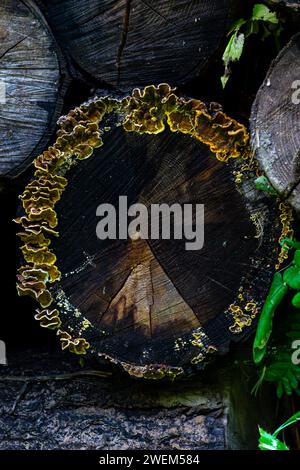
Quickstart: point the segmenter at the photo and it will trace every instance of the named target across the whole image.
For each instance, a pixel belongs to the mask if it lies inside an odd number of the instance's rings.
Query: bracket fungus
[[[132,375],[155,378],[180,376],[187,369],[202,365],[211,354],[225,351],[231,338],[242,338],[250,329],[261,306],[279,255],[277,240],[287,228],[287,218],[279,219],[276,203],[270,196],[262,193],[258,195],[251,185],[258,169],[250,150],[248,133],[244,126],[226,115],[216,103],[207,105],[198,100],[179,97],[169,85],[161,84],[133,90],[132,95],[119,100],[108,96],[94,98],[73,110],[58,120],[59,128],[56,142],[41,154],[34,162],[36,169],[33,180],[26,186],[21,199],[25,214],[15,221],[23,228],[18,234],[23,244],[21,248],[25,262],[19,270],[17,288],[20,295],[30,295],[42,306],[35,316],[42,326],[55,330],[60,339],[62,347],[76,354],[90,354],[105,358],[121,366]],[[141,328],[134,327],[129,339],[116,337],[105,327],[106,314],[101,327],[81,311],[81,304],[72,303],[59,283],[68,277],[61,278],[60,262],[51,246],[58,240],[56,207],[68,187],[72,186],[72,179],[67,179],[69,170],[74,170],[78,161],[88,159],[96,149],[103,145],[102,136],[107,129],[105,119],[113,116],[120,131],[128,135],[133,133],[154,139],[164,131],[177,135],[184,134],[193,138],[199,150],[207,146],[216,156],[219,167],[206,170],[202,181],[209,181],[222,166],[221,162],[235,161],[231,169],[224,177],[226,183],[219,190],[229,193],[228,208],[237,201],[244,213],[245,222],[239,233],[234,233],[235,221],[227,223],[228,236],[235,237],[243,236],[242,243],[248,243],[244,263],[236,261],[237,265],[243,265],[244,273],[236,287],[237,292],[216,280],[216,287],[225,289],[224,297],[232,299],[224,309],[211,314],[207,321],[198,321],[197,317],[206,318],[207,301],[196,316],[194,306],[195,298],[205,294],[205,290],[193,293],[190,305],[181,298],[182,291],[173,287],[159,263],[151,258],[153,254],[150,249],[138,241],[134,242],[145,261],[141,266],[132,260],[129,264],[130,277],[122,281],[120,294],[114,294],[107,303],[120,316],[127,298],[135,314],[140,307],[144,313]],[[156,301],[149,295],[156,308],[163,296],[168,299],[166,307],[155,316],[157,322],[161,321],[169,337],[162,341],[158,339],[162,351],[155,353],[155,346],[149,338],[148,347],[135,343],[134,337],[142,336],[146,330],[144,315],[151,315],[151,309],[147,303],[147,279],[155,274],[162,281],[163,287]],[[171,299],[175,307],[180,298],[181,314],[192,320],[178,320],[178,328],[166,318],[172,315]],[[93,298],[97,297],[97,302],[102,302],[98,289],[96,294],[91,294],[89,302],[93,303]],[[134,297],[140,289],[139,308],[135,305]],[[216,209],[216,217],[226,219],[226,215]],[[219,266],[218,270],[227,274],[231,269]],[[191,269],[199,269],[191,257]],[[268,259],[273,263],[265,270],[265,264]],[[119,354],[114,351],[123,346],[123,352]],[[207,162],[211,161],[211,154],[207,151]],[[212,264],[215,253],[209,253]],[[152,250],[159,252],[159,247],[155,246]],[[83,269],[74,270],[75,275]],[[239,173],[239,182],[234,176]]]

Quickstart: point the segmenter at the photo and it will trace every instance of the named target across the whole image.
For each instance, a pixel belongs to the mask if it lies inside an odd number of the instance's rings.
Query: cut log
[[[225,35],[232,1],[224,0],[203,0],[199,1],[171,0],[160,2],[152,0],[143,1],[135,0],[120,0],[113,2],[106,0],[64,0],[44,0],[48,20],[62,46],[82,69],[92,76],[107,83],[127,91],[136,86],[143,86],[149,83],[169,82],[172,86],[186,83],[199,74],[218,48],[220,41]]]
[[[246,279],[247,299],[256,303],[258,308],[262,305],[270,282],[272,270],[264,270],[274,257],[274,248],[278,231],[272,210],[261,200],[256,207],[238,193],[228,170],[202,145],[186,137],[168,134],[156,136],[125,136],[121,130],[115,130],[108,138],[103,149],[96,151],[94,157],[81,163],[72,173],[69,186],[58,208],[61,236],[52,243],[63,277],[53,294],[58,308],[63,309],[68,318],[78,309],[92,324],[99,333],[92,340],[95,350],[117,362],[141,366],[155,364],[192,369],[191,360],[204,352],[200,342],[224,352],[231,338],[240,338],[241,334],[234,332],[234,313],[223,313],[238,300],[239,289]],[[153,203],[200,203],[205,205],[205,243],[202,250],[186,252],[184,240],[172,240],[102,241],[97,238],[95,232],[98,219],[95,215],[97,206],[102,203],[118,204],[119,195],[128,195],[128,204],[141,202],[148,206]],[[257,233],[250,215],[257,214],[263,233]],[[200,336],[203,327],[203,340],[194,342],[198,328]]]
[[[251,122],[252,145],[256,153],[257,158],[261,166],[274,188],[298,210],[300,210],[300,168],[299,163],[300,153],[300,35],[298,33],[280,53],[273,63],[258,93],[252,109]]]
[[[175,376],[202,366],[213,353],[225,353],[231,340],[240,340],[250,333],[263,303],[276,265],[282,262],[277,241],[290,224],[289,214],[282,218],[284,227],[280,223],[275,203],[270,196],[256,190],[253,183],[256,167],[249,158],[248,136],[244,127],[224,114],[215,102],[208,106],[197,100],[188,100],[176,96],[167,84],[134,91],[131,97],[118,100],[107,97],[94,99],[70,112],[68,116],[61,119],[58,139],[53,146],[36,160],[35,179],[25,189],[22,199],[26,215],[18,220],[24,229],[19,235],[24,243],[22,250],[26,262],[19,271],[19,295],[32,295],[43,308],[35,317],[45,327],[56,329],[63,348],[79,354],[109,359],[135,376],[154,377]],[[117,222],[125,232],[125,236],[111,234],[110,239],[99,239],[96,232],[98,222],[97,207],[101,204],[110,204],[118,210],[120,196],[127,196],[127,205],[142,203],[146,211],[161,203],[170,207],[176,202],[183,211],[186,203],[194,207],[194,218],[190,225],[195,229],[195,204],[204,205],[205,242],[194,250],[187,250],[186,224],[180,225],[185,234],[175,238],[171,227],[169,237],[155,236],[128,238],[127,221],[118,217]],[[103,149],[97,129],[100,121],[106,133]],[[54,205],[58,216],[60,237],[49,237],[57,223]],[[223,162],[235,156],[240,157],[231,167]],[[150,228],[155,228],[151,215],[149,222]],[[209,150],[210,145],[218,159]],[[62,274],[60,280],[57,266]]]
[[[298,0],[267,0],[266,4],[267,3],[271,6],[281,7],[283,8],[297,12],[300,12],[300,1]]]
[[[61,112],[64,74],[57,45],[42,15],[31,0],[6,0],[0,4],[0,132],[1,136],[0,157],[0,176],[16,176],[31,163],[34,157],[38,155],[44,148],[53,132],[58,117]]]
[[[61,353],[51,353],[39,350],[27,350],[17,354],[9,353],[7,367],[0,368],[0,450],[97,450],[97,462],[100,457],[99,451],[145,449],[170,450],[214,450],[241,449],[256,450],[258,441],[258,424],[268,429],[277,427],[274,422],[275,406],[272,393],[264,393],[255,398],[249,393],[255,378],[252,370],[246,369],[248,379],[241,380],[241,365],[234,365],[234,357],[227,366],[216,368],[202,377],[171,383],[162,382],[158,383],[129,380],[127,376],[101,377],[101,371],[79,367],[76,358],[67,358]]]

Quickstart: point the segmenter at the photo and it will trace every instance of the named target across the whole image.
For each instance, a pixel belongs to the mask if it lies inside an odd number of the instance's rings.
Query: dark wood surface
[[[222,164],[203,146],[186,137],[166,134],[140,137],[114,130],[107,136],[104,147],[74,169],[59,208],[60,236],[55,245],[63,275],[61,287],[74,309],[79,308],[93,323],[92,349],[120,361],[141,365],[151,362],[183,366],[186,372],[196,371],[190,360],[200,349],[191,344],[191,332],[200,324],[221,353],[227,352],[230,340],[241,340],[252,331],[253,324],[240,335],[229,332],[234,318],[223,311],[236,299],[239,285],[244,281],[249,295],[256,299],[259,311],[271,281],[279,231],[278,215],[269,197],[255,193],[248,181],[237,191],[231,166]],[[17,206],[17,195],[22,192],[24,184],[18,179],[19,188],[1,183],[2,258],[5,274],[2,289],[9,301],[9,310],[3,317],[1,340],[6,341],[8,365],[0,369],[0,448],[7,449],[122,449],[129,448],[192,449],[257,448],[257,423],[268,429],[275,429],[274,410],[265,417],[272,400],[263,393],[254,399],[249,391],[257,379],[255,375],[244,388],[251,374],[231,355],[224,357],[226,364],[235,366],[235,382],[225,367],[225,376],[230,383],[231,392],[224,382],[215,383],[223,373],[219,361],[198,378],[173,383],[130,380],[113,367],[116,374],[103,380],[81,375],[87,367],[111,373],[111,366],[87,356],[79,365],[79,357],[60,351],[59,341],[53,332],[41,327],[33,317],[36,305],[29,298],[15,298],[15,228],[11,222]],[[90,0],[86,9],[70,8],[79,1],[39,0],[49,7],[51,25],[72,66],[85,78],[74,84],[72,94],[64,103],[67,110],[87,98],[92,85],[104,90],[107,83],[127,90],[136,85],[165,80],[181,85],[199,75],[225,35],[226,14],[217,14],[227,2],[205,1],[207,12],[214,15],[212,21],[203,13],[201,26],[195,20],[200,2],[162,2],[169,5],[181,4],[175,18],[172,8],[166,16],[165,6],[152,10],[150,1],[140,3],[135,12],[130,1],[130,16],[134,30],[127,28],[126,2],[115,2],[119,11],[112,24],[97,17],[99,1]],[[45,149],[60,111],[64,92],[61,55],[40,13],[30,0],[2,0],[0,7],[0,77],[9,77],[9,107],[0,104],[1,124],[0,174],[18,175],[40,151]],[[181,201],[205,203],[208,211],[205,246],[199,253],[186,252],[181,242],[100,242],[95,235],[97,205],[102,202],[116,202],[119,194],[128,194],[130,200],[144,203]],[[249,60],[247,78],[240,77],[238,67],[233,74],[236,85],[229,84],[223,95],[215,86],[222,71],[214,67],[208,80],[197,82],[187,90],[190,95],[219,100],[239,119],[249,119],[243,98],[250,102],[255,93],[260,74],[256,74],[256,54]],[[174,352],[174,342],[180,337],[188,346]],[[138,59],[140,35],[143,39],[143,60]],[[268,63],[271,54],[262,53],[261,62]],[[142,12],[143,20],[140,25],[136,12]],[[290,56],[298,68],[297,54]],[[65,380],[52,378],[58,375],[66,375]],[[256,228],[249,215],[258,221]],[[281,80],[287,69],[281,69]],[[251,362],[250,351],[245,362]],[[298,119],[290,124],[297,127]]]
[[[251,395],[250,390],[256,378],[251,370],[245,369],[233,356],[229,364],[214,368],[204,376],[171,383],[131,380],[126,376],[97,376],[102,370],[78,366],[77,358],[58,351],[29,350],[25,353],[8,354],[8,367],[0,367],[0,450],[9,450],[112,450],[153,449],[178,451],[182,449],[198,451],[202,450],[257,449],[258,431],[257,424],[272,429],[276,427],[273,417],[275,408],[273,394],[267,392],[268,401]]]
[[[296,12],[300,11],[300,1],[298,0],[267,0],[267,3],[271,5],[269,6],[276,7],[282,7],[289,10],[296,11]]]
[[[234,2],[226,0],[170,0],[166,1],[142,0],[120,0],[116,1],[106,0],[43,0],[48,20],[63,49],[81,69],[94,78],[127,91],[137,86],[167,82],[173,85],[187,83],[200,73],[209,60],[218,49],[221,39],[225,37],[231,6]]]
[[[258,93],[252,109],[251,122],[252,144],[259,162],[273,186],[282,196],[286,197],[293,206],[298,210],[300,209],[300,190],[299,186],[300,178],[299,158],[300,144],[300,91],[300,36],[298,33],[280,53],[273,63]]]
[[[60,237],[52,243],[58,259],[57,265],[64,275],[53,293],[64,324],[69,325],[77,309],[92,322],[93,328],[87,331],[87,338],[96,354],[106,354],[114,360],[141,366],[152,364],[191,368],[191,360],[202,350],[192,344],[194,328],[203,327],[207,335],[204,344],[216,346],[221,353],[227,350],[230,339],[237,340],[244,336],[228,330],[234,324],[233,315],[223,313],[237,298],[239,288],[244,284],[248,300],[254,300],[260,308],[271,280],[277,250],[276,245],[279,233],[279,227],[273,201],[252,190],[249,181],[239,193],[230,166],[216,160],[206,147],[188,137],[165,132],[156,136],[129,135],[116,128],[107,135],[103,148],[95,150],[95,154],[70,172],[68,188],[57,206]],[[96,207],[103,202],[117,205],[119,195],[128,195],[128,204],[143,202],[147,207],[152,203],[200,203],[205,205],[205,241],[203,249],[196,251],[185,251],[185,240],[109,240],[101,241],[96,236]],[[250,216],[255,214],[262,225],[259,235]]]
[[[31,0],[3,0],[0,5],[0,82],[1,90],[5,89],[5,102],[0,102],[0,133],[1,137],[0,154],[0,176],[16,176],[44,149],[55,127],[57,119],[62,110],[62,100],[64,75],[56,43],[48,26],[41,13]]]

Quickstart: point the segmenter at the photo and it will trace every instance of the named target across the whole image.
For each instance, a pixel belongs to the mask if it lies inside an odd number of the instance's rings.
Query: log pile
[[[35,318],[45,327],[56,330],[63,348],[75,353],[104,357],[120,365],[131,374],[140,377],[178,376],[197,364],[202,365],[210,354],[227,350],[230,339],[240,340],[251,328],[264,300],[272,273],[281,261],[278,240],[289,226],[290,220],[280,223],[282,203],[278,210],[272,199],[256,191],[253,182],[256,167],[251,167],[248,135],[244,127],[224,114],[215,104],[208,108],[201,101],[178,98],[167,84],[134,90],[133,95],[120,101],[107,97],[94,99],[61,118],[57,141],[35,160],[35,179],[27,185],[22,196],[24,215],[16,220],[21,227],[20,234],[24,264],[19,270],[18,294],[32,296],[41,305]],[[120,197],[127,197],[128,205],[142,202],[147,208],[154,204],[201,203],[205,208],[205,245],[200,249],[187,251],[185,239],[140,238],[99,240],[95,233],[97,204],[116,204]],[[123,116],[122,129],[117,128],[109,133],[102,149],[101,129],[107,129],[106,116],[111,121],[111,112]],[[229,159],[239,161],[231,172],[221,166]],[[190,143],[179,134],[194,136],[195,142]],[[58,220],[61,235],[56,239]],[[127,140],[126,133],[138,133]],[[205,145],[216,153],[216,159]],[[172,138],[169,131],[179,133]],[[265,264],[271,267],[266,273]]]
[[[185,84],[199,75],[217,50],[226,31],[234,2],[221,0],[188,1],[182,0],[155,1],[121,0],[114,2],[103,0],[67,0],[63,2],[59,0],[44,0],[45,9],[49,23],[67,54],[86,74],[104,83],[129,92],[133,87],[166,82],[176,86]]]
[[[236,89],[222,93],[218,77],[222,72],[221,59],[229,26],[235,18],[247,16],[246,8],[234,0],[169,0],[164,2],[128,0],[7,0],[0,5],[0,176],[1,218],[7,226],[1,249],[7,281],[12,315],[5,316],[4,336],[7,346],[8,369],[2,368],[0,380],[2,448],[48,448],[126,448],[128,428],[133,436],[130,447],[185,448],[255,448],[257,417],[248,389],[241,392],[236,381],[215,381],[205,370],[199,379],[194,375],[211,363],[226,376],[231,356],[225,356],[233,343],[245,341],[253,332],[274,272],[284,265],[288,254],[278,243],[293,235],[293,208],[300,210],[299,130],[300,75],[299,34],[279,53],[258,93],[252,109],[249,132],[246,115],[235,111],[234,105],[241,97]],[[108,203],[117,208],[122,197],[126,197],[128,206],[141,203],[150,213],[152,205],[204,205],[204,246],[199,250],[186,250],[186,239],[129,237],[101,240],[97,235],[97,206]],[[19,300],[12,294],[14,249],[12,219],[16,219],[22,255],[17,261]],[[280,197],[258,190],[255,180],[264,174]],[[280,2],[286,12],[289,6],[296,23],[297,0]],[[239,406],[240,398],[255,421],[250,425]],[[227,114],[214,100],[229,102],[233,111]],[[83,374],[92,368],[104,377],[96,379]],[[49,385],[48,375],[68,375]],[[262,426],[267,413],[263,405],[259,412]],[[56,425],[59,429],[56,439],[50,436]],[[182,379],[170,386],[166,379]],[[103,424],[92,424],[101,416]],[[41,364],[34,364],[40,353]],[[28,429],[28,414],[33,417]],[[37,380],[30,378],[31,368]],[[164,379],[155,384],[150,379]]]

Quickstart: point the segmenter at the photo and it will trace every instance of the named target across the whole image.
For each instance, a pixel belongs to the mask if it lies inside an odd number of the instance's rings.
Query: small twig
[[[102,378],[107,377],[112,375],[112,372],[96,371],[83,371],[79,372],[69,373],[57,375],[52,375],[30,376],[0,376],[0,382],[3,381],[22,382],[26,382],[26,385],[31,382],[54,381],[69,380],[86,376],[92,376]]]
[[[14,413],[16,409],[16,408],[20,401],[23,397],[24,396],[28,386],[28,382],[25,382],[22,387],[19,394],[18,395],[12,407],[12,413]]]

